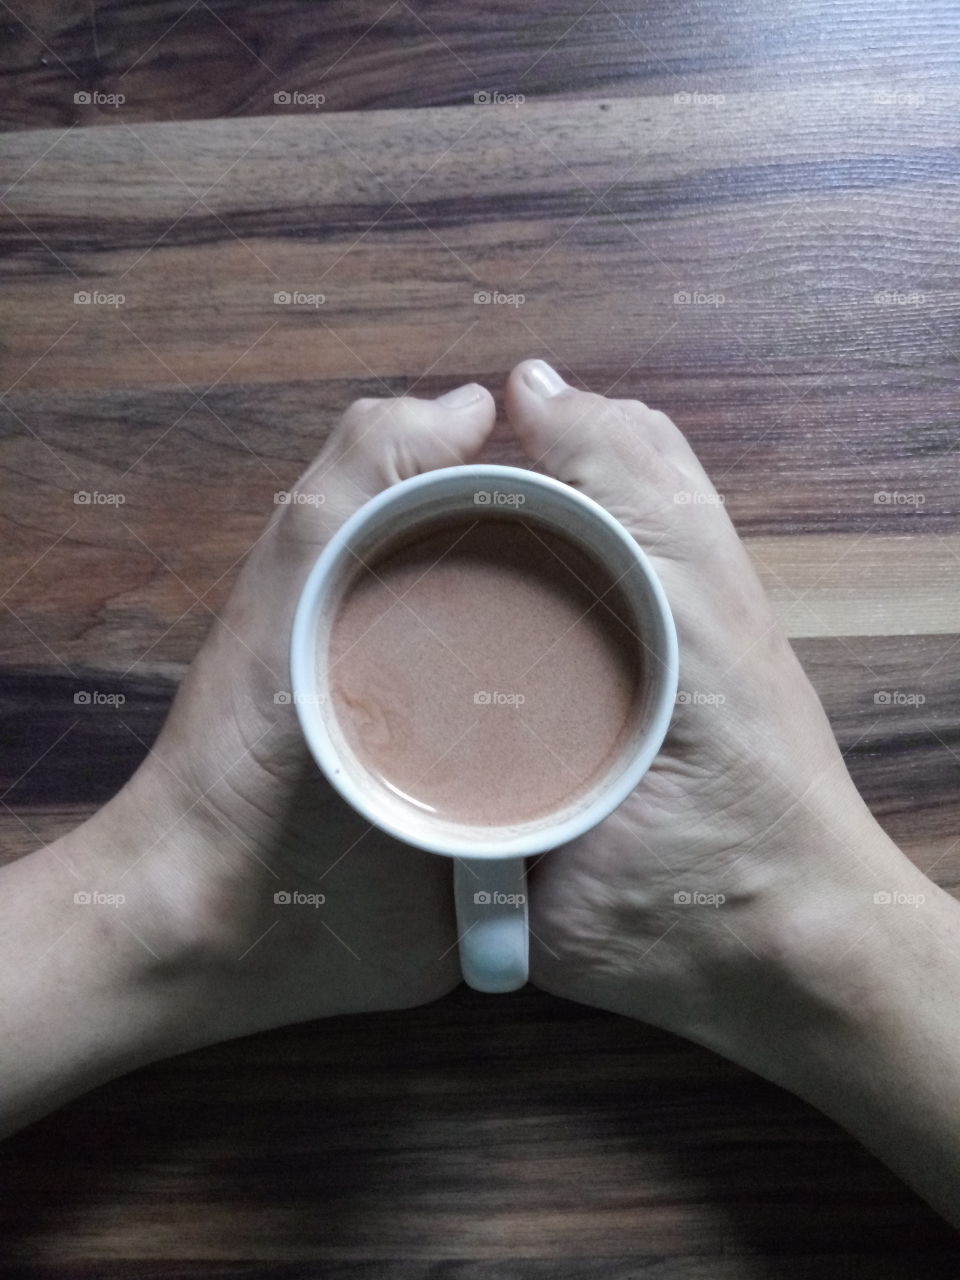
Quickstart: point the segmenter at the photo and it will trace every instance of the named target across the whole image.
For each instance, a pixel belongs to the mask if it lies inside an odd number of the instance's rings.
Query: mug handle
[[[524,986],[528,978],[529,935],[526,890],[526,866],[524,857],[497,859],[466,859],[457,857],[454,869],[454,885],[461,969],[465,982],[475,990],[490,993],[505,993]]]

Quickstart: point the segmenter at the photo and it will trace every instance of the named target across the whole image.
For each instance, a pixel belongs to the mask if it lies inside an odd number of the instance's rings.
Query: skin
[[[528,362],[512,372],[505,397],[508,416],[528,454],[548,472],[599,501],[632,532],[649,555],[666,591],[679,633],[681,702],[662,751],[635,792],[612,817],[581,839],[544,857],[531,871],[532,978],[550,992],[656,1024],[700,1042],[801,1095],[845,1125],[954,1222],[960,1224],[960,905],[917,870],[876,824],[849,776],[821,704],[774,617],[758,577],[711,483],[683,436],[667,416],[636,401],[612,401],[567,387],[543,362]],[[725,897],[721,906],[675,901],[675,895],[695,891]],[[876,893],[903,894],[898,903],[876,903]]]
[[[403,478],[475,457],[493,427],[496,409],[489,393],[474,384],[436,402],[416,399],[360,400],[351,405],[294,491],[309,500],[280,506],[242,567],[236,585],[179,689],[168,719],[147,760],[121,792],[79,829],[0,870],[0,956],[18,957],[0,1004],[0,1132],[13,1129],[96,1084],[159,1057],[290,1022],[419,1005],[445,994],[460,982],[450,865],[371,830],[324,782],[306,748],[292,704],[275,700],[289,691],[288,650],[293,612],[306,575],[332,532],[369,497]],[[276,892],[325,894],[323,908],[274,903]],[[125,895],[120,906],[73,903],[76,890]]]
[[[552,993],[656,1024],[698,1041],[805,1097],[855,1133],[956,1224],[960,1215],[960,906],[913,867],[876,824],[853,785],[817,697],[774,618],[750,561],[698,460],[668,417],[635,401],[616,401],[568,388],[543,361],[527,361],[509,375],[505,411],[531,462],[601,502],[638,538],[659,573],[677,621],[684,694],[663,750],[637,791],[600,828],[537,861],[530,874],[531,980]],[[191,667],[154,749],[127,787],[78,830],[0,870],[0,957],[10,958],[0,1012],[0,1125],[9,1132],[96,1084],[149,1061],[272,1026],[337,1014],[409,1007],[442,996],[459,982],[450,864],[373,832],[327,788],[306,752],[286,690],[290,622],[303,579],[327,538],[367,498],[404,477],[475,458],[494,425],[494,401],[473,384],[445,403],[405,398],[352,404],[296,490],[316,500],[280,507],[245,562],[232,595]],[[86,888],[125,895],[119,906],[74,904],[73,893]],[[323,908],[275,903],[277,891],[325,894]],[[875,903],[878,891],[923,898],[920,906]]]

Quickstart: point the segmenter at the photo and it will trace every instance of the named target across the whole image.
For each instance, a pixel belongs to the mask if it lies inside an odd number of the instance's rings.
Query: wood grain
[[[86,126],[113,124],[119,109],[129,121],[211,118],[315,110],[307,105],[275,103],[277,92],[325,95],[324,111],[435,106],[469,102],[475,92],[494,90],[555,99],[796,88],[862,74],[894,88],[955,84],[960,52],[960,20],[950,0],[928,0],[918,7],[899,0],[863,0],[841,5],[829,0],[763,3],[758,0],[707,0],[692,10],[662,0],[573,3],[569,0],[541,0],[531,9],[496,0],[479,8],[457,0],[447,5],[414,0],[361,0],[350,6],[314,0],[152,0],[148,3],[4,0],[4,42],[0,59],[4,127],[26,129],[79,122]],[[74,103],[76,92],[125,95],[122,106]]]
[[[371,1018],[340,1018],[226,1045],[122,1079],[0,1148],[0,1171],[18,1193],[0,1207],[8,1263],[104,1267],[104,1274],[141,1274],[179,1258],[186,1275],[228,1263],[264,1267],[323,1259],[321,1274],[427,1276],[436,1265],[454,1275],[647,1276],[759,1276],[843,1274],[894,1277],[947,1275],[959,1256],[954,1235],[865,1153],[796,1099],[662,1032],[528,991],[491,1002],[463,989],[431,1009]]]
[[[827,711],[858,787],[885,828],[945,889],[960,893],[960,533],[958,89],[960,18],[948,0],[761,3],[462,5],[270,2],[17,3],[0,9],[0,480],[0,858],[19,857],[80,821],[130,776],[157,733],[180,679],[264,521],[354,396],[438,392],[472,377],[495,389],[522,355],[550,358],[573,383],[665,407],[685,430],[718,488]],[[699,1049],[651,1029],[527,991],[493,1002],[464,989],[429,1009],[287,1029],[168,1062],[99,1090],[0,1147],[3,1276],[307,1276],[699,1280],[954,1277],[957,1239],[866,1153],[798,1101]],[[495,461],[524,461],[502,423],[488,452]],[[124,694],[120,709],[75,702],[84,689]],[[278,91],[326,95],[322,108],[273,101]],[[519,106],[473,101],[492,89],[526,96]],[[92,91],[125,94],[122,106],[72,101]],[[123,294],[122,304],[74,302],[82,293]],[[474,301],[493,291],[525,297],[520,305]],[[298,290],[324,302],[274,302]]]

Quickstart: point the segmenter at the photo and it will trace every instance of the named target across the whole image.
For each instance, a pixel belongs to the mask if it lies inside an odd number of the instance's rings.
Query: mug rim
[[[330,784],[353,809],[377,828],[410,846],[451,857],[496,860],[534,855],[565,844],[592,829],[617,809],[642,779],[663,745],[674,711],[679,678],[679,656],[675,624],[666,594],[651,561],[633,535],[600,503],[561,481],[533,470],[497,464],[472,463],[426,471],[392,485],[370,498],[337,529],[318,556],[301,588],[291,631],[290,650],[291,693],[300,727],[313,758]],[[542,825],[533,831],[455,845],[457,841],[403,827],[380,812],[342,766],[341,757],[327,731],[317,697],[321,690],[312,638],[318,603],[356,536],[388,507],[405,501],[410,494],[453,479],[512,481],[555,493],[572,506],[586,510],[622,543],[638,566],[658,612],[664,635],[664,646],[655,650],[662,668],[652,710],[639,747],[618,776],[585,807],[561,822]],[[565,534],[577,546],[583,545],[575,529]],[[477,832],[481,824],[463,823],[463,827]]]

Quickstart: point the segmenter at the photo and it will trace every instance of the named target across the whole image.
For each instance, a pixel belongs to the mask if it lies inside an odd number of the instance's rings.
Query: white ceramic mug
[[[403,842],[453,859],[461,970],[468,985],[482,991],[503,992],[523,986],[529,973],[525,859],[577,838],[609,815],[632,792],[660,749],[674,710],[678,679],[677,639],[669,605],[655,572],[632,535],[600,505],[569,486],[532,471],[480,463],[427,472],[390,487],[366,503],[333,535],[307,578],[295,614],[291,646],[291,687],[300,723],[311,752],[333,786],[363,817]],[[415,807],[378,781],[352,751],[338,722],[329,690],[325,661],[334,617],[356,574],[401,532],[442,519],[519,519],[560,534],[607,567],[630,613],[630,626],[643,648],[643,675],[634,726],[614,764],[594,786],[549,815],[501,826],[460,823]]]

